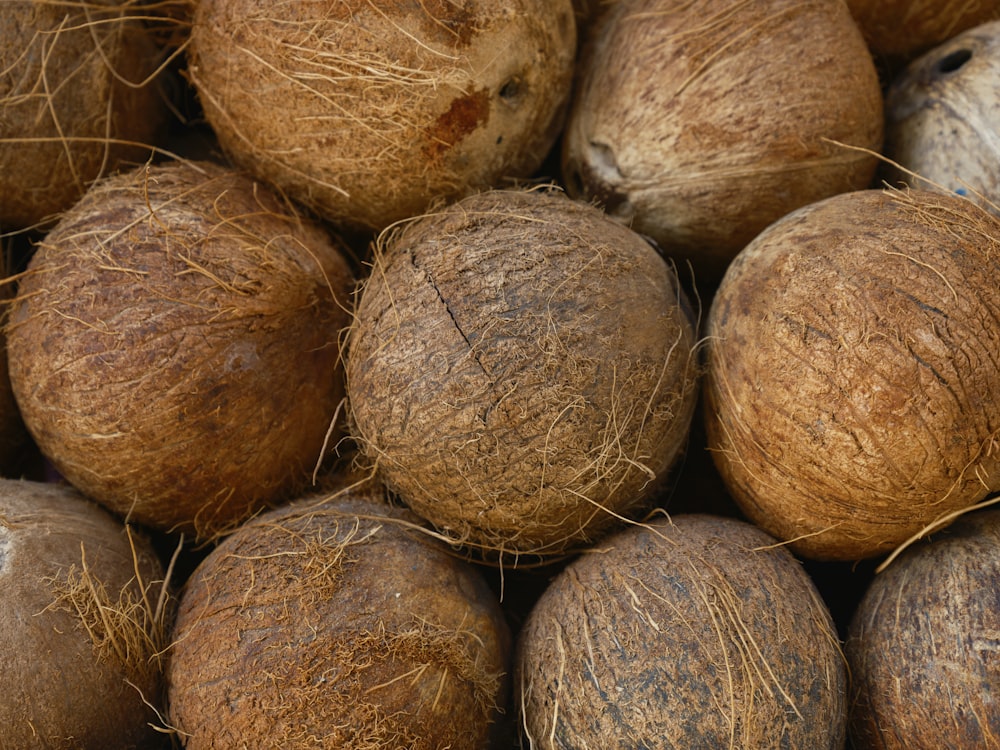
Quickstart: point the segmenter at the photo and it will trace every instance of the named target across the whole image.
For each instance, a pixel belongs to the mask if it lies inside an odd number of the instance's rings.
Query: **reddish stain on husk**
[[[430,158],[438,157],[478,127],[488,122],[490,109],[490,97],[487,89],[482,89],[476,92],[459,97],[453,100],[447,111],[441,114],[427,132],[429,142],[424,149]]]

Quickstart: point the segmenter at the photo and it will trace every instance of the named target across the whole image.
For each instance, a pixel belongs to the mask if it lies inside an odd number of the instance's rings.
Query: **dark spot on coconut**
[[[936,65],[936,72],[943,74],[950,74],[962,68],[972,57],[972,51],[964,48],[952,52],[944,56]]]
[[[500,99],[513,108],[516,108],[523,99],[523,79],[519,76],[513,76],[503,83],[498,92]]]
[[[438,117],[434,124],[428,131],[429,142],[425,150],[429,157],[438,157],[478,127],[488,122],[490,98],[487,90],[483,89],[471,94],[461,96],[453,100],[448,110]]]

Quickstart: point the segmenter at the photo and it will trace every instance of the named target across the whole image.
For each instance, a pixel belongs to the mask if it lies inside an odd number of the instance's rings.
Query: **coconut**
[[[847,4],[873,53],[890,75],[915,58],[966,30],[985,22],[1000,19],[1000,3],[995,0],[979,0],[972,2],[965,0],[847,0]]]
[[[302,499],[249,521],[220,543],[197,568],[182,591],[167,664],[169,719],[184,739],[187,750],[262,747],[427,750],[486,750],[507,698],[511,638],[496,596],[476,569],[428,534],[411,514],[348,489],[336,495]]]
[[[321,226],[295,213],[290,206],[241,173],[214,165],[175,162],[116,175],[94,186],[39,243],[12,303],[8,331],[11,384],[24,421],[42,452],[67,481],[108,508],[147,526],[210,538],[266,505],[292,497],[307,485],[331,437],[343,392],[338,336],[349,320],[348,299],[353,282],[344,247]]]
[[[1000,588],[1000,511],[985,510],[965,515],[935,537],[906,550],[869,584],[852,620],[845,647],[853,683],[849,725],[854,748],[861,750],[954,750],[997,747],[1000,734],[1000,710],[995,699],[1000,678],[1000,663],[996,658],[1000,620],[997,592]]]
[[[708,446],[730,491],[747,516],[803,556],[816,559],[856,560],[884,553],[1000,488],[997,442],[1000,421],[1000,222],[967,199],[939,192],[866,190],[835,196],[797,210],[770,226],[739,254],[722,281],[708,316],[705,393]]]
[[[706,279],[719,275],[734,254],[768,224],[793,209],[835,193],[868,187],[878,163],[874,155],[848,145],[876,151],[881,147],[883,127],[882,94],[874,63],[850,14],[841,0],[767,0],[762,2],[645,0],[612,3],[609,11],[592,21],[590,48],[583,56],[563,142],[562,176],[571,195],[596,199],[614,216],[654,239],[675,256],[690,258]]]
[[[166,122],[168,109],[155,84],[160,51],[141,20],[142,4],[133,0],[93,0],[89,2],[64,2],[53,0],[5,0],[0,17],[0,229],[23,229],[37,224],[72,206],[94,180],[125,163],[146,161]]]
[[[844,743],[846,718],[846,670],[832,619],[812,582],[789,551],[759,529],[741,520],[696,514],[658,520],[618,532],[571,563],[545,590],[519,634],[515,659],[515,701],[519,703],[530,748],[809,748],[813,750],[840,750]]]
[[[574,68],[576,35],[572,0],[518,0],[501,4],[481,1],[372,4],[369,0],[311,0],[277,8],[251,0],[199,3],[193,19],[189,73],[209,121],[230,158],[339,225],[375,230],[422,212],[433,199],[455,198],[514,178],[529,177],[542,163],[561,130]]]
[[[450,538],[486,553],[554,555],[593,540],[647,503],[684,447],[696,399],[694,331],[687,302],[673,269],[645,239],[588,205],[551,190],[492,190],[463,200],[384,235],[375,250],[372,272],[361,290],[347,344],[346,372],[351,432],[384,481],[408,506]]]
[[[888,92],[886,110],[887,128],[885,154],[895,164],[884,171],[889,181],[923,188],[936,187],[969,196],[994,212],[1000,214],[1000,96],[996,82],[1000,76],[1000,24],[1000,20],[980,25],[956,36],[917,59],[894,80]]]
[[[164,736],[153,728],[158,724],[157,707],[161,705],[162,675],[160,657],[170,620],[170,594],[164,581],[164,571],[147,537],[125,528],[117,519],[67,486],[8,479],[0,480],[0,632],[5,646],[0,650],[0,746],[7,748],[160,748]]]

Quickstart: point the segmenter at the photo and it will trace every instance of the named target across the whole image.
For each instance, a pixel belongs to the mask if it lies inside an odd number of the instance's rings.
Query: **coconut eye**
[[[967,63],[972,57],[972,51],[968,49],[959,49],[948,54],[937,63],[936,69],[938,73],[947,74],[957,71]]]
[[[523,82],[520,76],[513,76],[503,83],[498,92],[499,97],[512,107],[517,107],[522,99]]]

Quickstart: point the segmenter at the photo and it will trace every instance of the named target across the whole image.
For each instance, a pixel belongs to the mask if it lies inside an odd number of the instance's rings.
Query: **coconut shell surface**
[[[166,617],[156,611],[164,584],[162,567],[147,539],[135,533],[128,534],[120,521],[66,486],[5,479],[0,480],[0,631],[3,641],[0,658],[0,747],[22,750],[64,748],[115,748],[143,750],[163,746],[163,736],[152,728],[159,723],[154,707],[160,707],[162,676],[158,655],[164,644]]]
[[[310,222],[245,175],[213,164],[176,163],[121,174],[94,187],[39,244],[12,304],[8,332],[11,383],[24,420],[39,447],[61,475],[87,495],[120,514],[157,529],[183,531],[205,539],[222,532],[263,506],[290,497],[306,484],[321,456],[344,392],[338,338],[349,318],[346,308],[353,279],[341,245],[319,225]]]
[[[93,2],[70,2],[5,0],[0,15],[0,230],[24,229],[39,223],[74,205],[93,181],[122,164],[147,159],[167,119],[167,108],[155,86],[159,52],[140,17],[139,4],[130,0],[97,0]]]
[[[996,0],[977,0],[973,3],[966,0],[846,0],[848,5],[875,57],[891,75],[917,57],[963,32],[985,22],[1000,19],[1000,2]]]
[[[941,44],[911,63],[893,82],[887,94],[886,116],[887,124],[885,155],[903,169],[891,167],[884,170],[887,179],[894,184],[903,183],[920,188],[936,187],[968,196],[1000,215],[1000,90],[997,85],[1000,75],[1000,19],[974,27]]]
[[[198,567],[182,592],[167,669],[170,722],[183,733],[187,750],[263,747],[337,749],[486,750],[507,696],[511,637],[494,594],[476,569],[418,527],[418,519],[386,503],[348,490],[338,495],[299,501],[257,517],[223,540]]]
[[[193,21],[189,73],[209,121],[231,158],[339,225],[374,230],[423,212],[432,200],[454,198],[495,185],[508,178],[529,177],[539,168],[561,130],[574,69],[576,33],[572,0],[520,0],[504,3],[483,0],[375,3],[370,0],[312,0],[279,6],[248,0],[222,0],[198,4]]]
[[[1000,709],[996,701],[1000,677],[1000,662],[996,659],[1000,621],[1000,511],[986,510],[966,515],[929,540],[907,549],[871,582],[854,615],[845,648],[854,684],[850,716],[850,732],[855,750],[959,750],[1000,747]]]
[[[674,270],[645,239],[608,218],[599,210],[554,191],[496,190],[473,196],[410,223],[384,240],[360,296],[347,344],[346,377],[353,435],[391,489],[411,508],[451,538],[487,553],[557,554],[594,539],[645,504],[684,446],[694,409],[697,374],[693,324]]]
[[[835,196],[792,213],[762,232],[734,261],[719,288],[708,317],[705,392],[708,446],[732,495],[748,517],[804,557],[854,561],[887,552],[950,513],[975,504],[1000,485],[996,438],[1000,423],[1000,292],[996,283],[1000,269],[1000,222],[970,201],[937,192],[869,190]]]
[[[515,683],[528,745],[535,749],[576,748],[724,748],[842,750],[846,720],[846,671],[833,622],[814,585],[793,556],[760,529],[740,520],[696,514],[680,515],[620,531],[572,562],[547,588],[532,611],[517,641]]]
[[[767,0],[762,2],[643,0],[614,3],[591,23],[589,46],[584,50],[563,141],[562,176],[571,195],[598,200],[614,216],[657,241],[673,255],[690,258],[703,277],[721,276],[727,262],[764,227],[793,209],[836,193],[868,187],[877,165],[874,155],[842,144],[878,151],[883,135],[882,93],[872,58],[850,14],[841,0]]]

